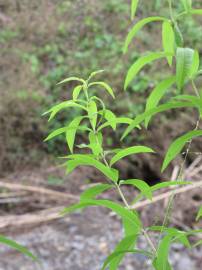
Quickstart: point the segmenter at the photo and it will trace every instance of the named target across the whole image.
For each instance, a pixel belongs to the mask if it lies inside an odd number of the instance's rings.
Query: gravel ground
[[[0,246],[0,253],[1,257],[0,264],[0,270],[88,270],[99,270],[106,257],[121,237],[121,225],[119,220],[114,216],[106,215],[107,211],[101,208],[97,208],[93,207],[86,210],[81,213],[77,213],[59,220],[43,225],[16,233],[10,231],[9,236],[30,248],[40,259],[41,264],[34,263],[20,254],[6,247]],[[202,270],[202,250],[195,250],[191,252],[186,250],[179,244],[175,244],[172,249],[171,254],[171,261],[175,270]],[[119,270],[148,270],[152,268],[149,263],[142,255],[128,255]],[[139,248],[146,248],[145,240],[141,238],[139,242]]]

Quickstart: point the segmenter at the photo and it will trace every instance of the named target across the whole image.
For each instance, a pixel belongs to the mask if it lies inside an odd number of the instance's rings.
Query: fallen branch
[[[0,229],[1,231],[7,229],[9,228],[7,227],[19,227],[38,224],[62,218],[63,217],[60,213],[62,209],[63,211],[64,206],[59,206],[57,207],[48,209],[35,212],[36,213],[29,214],[5,216],[0,218]],[[159,195],[154,196],[152,201],[146,200],[137,203],[133,206],[131,206],[131,209],[139,209],[145,206],[147,206],[167,198],[173,193],[173,190],[172,190]],[[11,184],[5,183],[7,188],[11,185],[12,189],[14,186],[16,189],[25,188],[25,190],[33,191],[44,193],[53,195],[52,191],[46,189],[21,185],[15,184]],[[181,194],[192,190],[197,188],[202,187],[202,180],[191,185],[181,188],[180,188],[175,191],[175,194]],[[67,195],[60,192],[55,192],[58,194],[56,195],[61,195],[65,198],[67,198]],[[71,195],[70,197],[75,200],[78,197]],[[2,186],[2,182],[0,182],[0,186]]]
[[[60,213],[61,211],[64,207],[54,207],[56,208],[51,208],[33,213],[32,214],[16,215],[5,216],[0,218],[0,230],[6,229],[9,227],[19,227],[31,225],[34,225],[49,221],[58,219],[62,217]]]
[[[52,190],[45,188],[43,188],[35,186],[31,186],[19,184],[10,183],[1,181],[0,183],[0,187],[3,188],[5,188],[13,190],[22,190],[26,191],[39,193],[54,197],[61,200],[61,199],[64,200],[70,199],[74,200],[78,200],[80,198],[75,195],[69,194],[68,194],[61,192]]]

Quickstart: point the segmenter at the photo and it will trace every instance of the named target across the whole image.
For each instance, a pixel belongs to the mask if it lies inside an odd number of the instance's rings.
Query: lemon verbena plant
[[[50,114],[49,120],[53,119],[63,109],[73,108],[80,111],[80,115],[76,117],[65,126],[53,131],[45,140],[64,134],[70,153],[65,157],[67,172],[70,173],[79,166],[93,166],[105,176],[106,182],[97,184],[84,191],[80,197],[80,202],[64,209],[63,214],[68,213],[91,206],[100,206],[108,208],[117,214],[122,220],[124,234],[122,239],[117,245],[115,249],[106,259],[101,269],[108,269],[113,270],[117,269],[126,253],[139,253],[151,260],[153,268],[157,270],[168,270],[173,269],[169,261],[169,250],[174,242],[179,242],[189,248],[200,245],[201,241],[191,244],[188,238],[202,231],[199,230],[182,231],[169,225],[170,212],[172,211],[172,204],[175,197],[175,189],[170,198],[162,226],[152,226],[145,228],[133,203],[127,200],[122,189],[122,185],[131,185],[141,193],[135,199],[136,203],[144,197],[152,201],[154,192],[165,187],[191,184],[183,179],[183,170],[193,139],[202,135],[202,130],[199,129],[199,122],[202,115],[202,98],[195,82],[200,72],[200,59],[198,51],[186,47],[178,22],[191,15],[202,15],[202,9],[194,9],[191,0],[181,0],[182,10],[179,14],[173,8],[172,1],[168,0],[170,17],[154,16],[145,18],[137,22],[128,33],[124,47],[125,54],[130,44],[134,39],[139,30],[149,23],[158,22],[162,23],[162,48],[157,52],[151,52],[142,56],[132,65],[127,73],[124,86],[125,90],[132,84],[135,77],[146,65],[158,60],[166,60],[171,74],[164,78],[154,89],[146,101],[145,111],[133,119],[116,116],[105,104],[100,91],[105,90],[115,100],[115,96],[113,90],[106,82],[94,80],[101,71],[94,72],[86,79],[75,77],[67,78],[59,83],[64,84],[74,81],[78,84],[73,90],[72,99],[63,102],[51,108],[46,114]],[[162,166],[162,172],[166,169],[173,159],[179,155],[188,142],[186,154],[176,181],[166,181],[150,187],[145,181],[138,179],[120,179],[120,172],[115,165],[120,160],[130,155],[137,155],[141,153],[155,154],[154,150],[144,145],[135,145],[124,148],[124,140],[131,131],[144,125],[147,129],[152,117],[158,113],[177,108],[194,108],[198,113],[195,129],[190,131],[172,142],[165,156]],[[104,130],[111,128],[115,133],[119,125],[126,125],[126,129],[122,137],[122,149],[105,149]],[[96,198],[108,189],[116,189],[122,200],[122,204],[115,201]],[[171,87],[177,88],[174,95],[165,103],[160,102]],[[148,248],[144,250],[138,248],[138,239],[143,234],[148,244]],[[84,133],[87,140],[78,146],[75,141],[77,131]],[[139,0],[131,0],[131,17],[134,19]],[[159,234],[158,241],[154,241],[149,234],[153,231]],[[193,89],[192,95],[187,91],[189,83]],[[202,209],[200,209],[197,216],[197,221],[202,215]]]

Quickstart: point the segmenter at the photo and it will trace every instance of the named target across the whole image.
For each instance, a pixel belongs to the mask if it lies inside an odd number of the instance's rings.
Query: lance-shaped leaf
[[[170,56],[172,56],[172,53],[158,52],[153,52],[139,58],[130,68],[127,73],[124,86],[125,91],[126,89],[133,80],[139,71],[146,65],[156,60]]]
[[[118,251],[111,253],[113,254],[109,255],[105,261],[105,262],[101,270],[105,270],[109,264],[113,262],[115,259],[121,255],[125,255],[129,253],[138,254],[144,255],[145,257],[152,258],[152,254],[149,252],[143,250],[135,249],[129,249],[127,250]],[[117,270],[117,269],[116,265],[115,267],[110,267],[109,265],[109,270]]]
[[[114,98],[115,98],[115,96],[113,90],[107,83],[103,82],[92,82],[94,83],[90,83],[89,86],[90,87],[95,86],[99,86],[103,88]]]
[[[89,145],[92,151],[95,156],[99,156],[102,153],[103,149],[102,147],[103,137],[101,132],[96,133],[92,132],[90,132],[89,135],[89,139],[90,145]]]
[[[163,172],[174,158],[179,154],[187,142],[192,139],[196,137],[202,136],[202,130],[194,130],[189,132],[175,140],[170,146],[167,152],[164,160],[163,163],[161,171]]]
[[[111,166],[121,159],[127,156],[135,154],[144,153],[154,153],[154,152],[151,148],[143,146],[133,146],[135,147],[131,147],[124,149],[120,150],[117,154],[114,155],[110,162],[110,166]]]
[[[197,213],[196,221],[198,221],[202,216],[202,206],[199,210],[198,215]]]
[[[197,74],[199,70],[200,62],[200,58],[199,53],[196,49],[194,52],[193,61],[190,72],[190,78],[194,78]]]
[[[177,242],[182,243],[185,247],[190,248],[191,246],[189,241],[187,237],[187,233],[176,229],[177,228],[168,228],[160,226],[154,226],[153,225],[152,230],[158,230],[162,233],[163,232],[167,233],[166,234],[159,244],[157,252],[156,265],[156,269],[159,270],[166,270],[171,269],[168,261],[169,251],[172,243]]]
[[[194,50],[189,48],[177,48],[176,59],[176,79],[178,88],[180,91],[183,87],[187,79],[190,77],[193,63],[194,54]]]
[[[161,189],[169,187],[174,186],[189,185],[193,183],[191,182],[175,181],[168,181],[160,183],[159,183],[155,185],[150,187],[150,191],[151,191],[153,197],[153,192],[154,192]],[[136,197],[133,201],[132,204],[134,204],[140,200],[144,195],[145,197],[145,195],[143,192],[141,193],[137,196]]]
[[[172,269],[168,261],[168,257],[170,248],[172,241],[173,236],[171,235],[166,235],[161,241],[158,248],[157,253],[157,257],[155,263],[156,270],[170,270]]]
[[[62,127],[64,128],[60,128],[56,130],[55,129],[52,133],[51,132],[45,140],[44,139],[45,142],[50,140],[55,137],[60,135],[66,132],[67,127]]]
[[[183,47],[184,41],[182,33],[177,23],[175,21],[174,26],[175,40],[176,46],[179,47]]]
[[[7,238],[2,235],[0,235],[0,243],[4,244],[12,248],[29,257],[34,260],[37,260],[37,257],[32,254],[27,248],[19,244],[12,240]]]
[[[71,77],[67,78],[59,82],[58,84],[61,84],[73,81],[77,81],[80,82],[85,83],[85,80],[82,79],[77,77]]]
[[[163,48],[165,53],[172,53],[174,56],[175,40],[175,36],[171,22],[167,21],[164,21],[162,27],[162,40]],[[171,55],[172,56],[168,56],[167,59],[169,65],[172,66],[172,62],[173,56]]]
[[[86,190],[81,194],[80,199],[81,201],[95,199],[96,197],[97,196],[103,193],[103,192],[108,190],[114,188],[114,186],[109,184],[98,184]]]
[[[181,0],[182,3],[186,12],[189,12],[191,10],[192,6],[192,0]]]
[[[73,101],[76,101],[78,97],[79,96],[81,91],[83,87],[82,85],[79,85],[75,87],[73,91]]]
[[[110,254],[105,261],[105,262],[102,269],[106,269],[107,265],[109,265],[109,270],[116,270],[124,257],[125,256],[127,252],[124,251],[131,250],[134,248],[134,244],[137,238],[137,235],[130,235],[121,240],[118,244],[113,252],[113,253]]]
[[[136,14],[137,9],[139,1],[140,0],[131,0],[131,20],[133,20]]]
[[[202,240],[200,240],[196,242],[192,247],[194,248],[198,247],[202,245]]]
[[[118,179],[118,171],[114,169],[108,167],[104,165],[104,164],[97,160],[87,155],[83,154],[76,154],[74,155],[70,155],[66,157],[69,159],[73,159],[75,166],[74,168],[80,166],[84,165],[91,166],[95,167],[96,168],[100,171],[107,177],[113,181],[117,181]],[[72,162],[71,165],[73,164]]]
[[[97,106],[96,102],[95,102],[92,100],[91,100],[88,105],[88,115],[92,126],[94,130],[95,130],[97,122],[97,114],[98,114],[97,110]]]
[[[56,105],[53,107],[48,111],[43,114],[44,115],[50,113],[50,116],[48,121],[52,120],[56,115],[58,112],[62,110],[67,108],[74,107],[82,109],[86,111],[87,109],[83,106],[73,101],[65,101],[61,103],[57,105]]]
[[[99,70],[92,72],[90,75],[88,80],[90,80],[97,75],[104,72],[104,70]]]
[[[76,204],[64,209],[62,212],[62,214],[67,214],[75,211],[79,209],[85,208],[89,206],[102,206],[112,210],[114,212],[120,217],[124,220],[128,220],[131,224],[132,225],[140,229],[138,230],[141,230],[142,226],[142,224],[138,216],[134,213],[117,203],[109,201],[110,200],[91,200],[87,201],[83,201],[77,204]]]
[[[143,113],[143,114],[138,115],[127,128],[124,133],[121,139],[123,140],[130,132],[146,119],[146,118],[151,117],[156,114],[161,112],[166,111],[171,109],[191,107],[194,107],[193,103],[189,102],[168,102],[170,103],[166,103]]]
[[[125,54],[125,52],[127,52],[129,44],[130,44],[133,39],[139,31],[141,29],[147,24],[152,22],[159,21],[164,21],[168,20],[168,19],[164,17],[160,17],[156,16],[154,17],[149,17],[141,20],[136,23],[129,32],[126,38],[123,50]]]
[[[116,116],[113,112],[109,110],[105,110],[104,114],[104,118],[108,121],[109,124],[110,122],[110,126],[111,126],[113,130],[116,130],[116,125],[117,125],[116,121],[117,117]]]
[[[202,9],[191,9],[190,12],[191,14],[196,15],[202,15]]]
[[[151,191],[153,192],[158,190],[161,189],[173,186],[189,185],[193,183],[192,182],[176,181],[168,181],[160,183],[159,183],[151,187]]]
[[[124,117],[116,117],[116,119],[114,118],[107,121],[109,122],[106,122],[99,127],[98,130],[98,131],[102,130],[102,129],[107,127],[110,126],[120,124],[130,124],[132,123],[132,119]]]
[[[173,98],[176,99],[188,101],[190,101],[198,110],[200,114],[201,117],[202,115],[202,98],[200,97],[189,95],[179,95]]]
[[[172,242],[179,242],[183,244],[185,246],[189,248],[191,247],[191,245],[188,239],[188,236],[193,234],[193,231],[187,232],[182,231],[175,228],[162,226],[152,226],[147,229],[154,231],[160,231],[162,233],[166,233],[164,234],[168,235],[172,237]]]
[[[157,263],[157,259],[155,258],[152,263],[153,266],[155,270],[162,270],[158,267]],[[173,270],[173,269],[168,261],[167,260],[167,264],[165,269],[163,270]]]
[[[73,153],[73,149],[75,140],[76,133],[81,121],[82,121],[83,117],[76,117],[66,128],[66,140],[71,153]]]
[[[147,100],[145,112],[157,107],[158,104],[161,99],[165,94],[168,88],[169,89],[176,81],[175,75],[164,80],[157,85],[152,92]],[[149,122],[151,118],[152,117],[148,117],[145,121],[145,126],[147,127]]]
[[[123,224],[125,235],[125,237],[118,243],[113,252],[113,253],[117,252],[121,252],[125,250],[128,250],[133,249],[137,240],[137,238],[140,232],[138,228],[129,222],[125,219],[123,220]],[[109,262],[109,270],[116,270],[121,262],[125,255],[125,251],[118,256]]]
[[[137,188],[141,191],[142,195],[143,195],[150,200],[152,200],[152,193],[151,188],[145,181],[137,179],[130,179],[128,180],[124,180],[119,183],[122,185],[131,185]]]

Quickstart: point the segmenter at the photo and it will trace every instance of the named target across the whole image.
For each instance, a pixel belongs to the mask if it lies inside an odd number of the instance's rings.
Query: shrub
[[[65,214],[91,206],[103,206],[113,211],[121,217],[124,230],[124,237],[117,245],[115,249],[107,258],[102,268],[104,270],[107,266],[110,270],[117,269],[125,254],[130,253],[139,253],[151,259],[153,268],[157,270],[168,270],[173,269],[169,262],[169,248],[175,242],[179,242],[189,248],[200,245],[201,241],[192,245],[190,242],[189,237],[202,231],[191,230],[185,232],[168,225],[173,202],[176,194],[175,189],[170,197],[165,217],[161,226],[152,226],[145,228],[133,203],[127,201],[122,190],[122,185],[130,185],[138,189],[140,194],[135,198],[135,204],[144,197],[151,201],[155,191],[170,186],[188,185],[192,183],[183,180],[183,170],[193,139],[202,135],[202,130],[198,129],[201,116],[202,98],[195,82],[200,72],[200,61],[198,51],[185,46],[183,37],[178,22],[189,16],[202,14],[202,10],[193,8],[191,0],[181,0],[181,9],[180,13],[173,11],[172,0],[169,1],[170,18],[162,16],[154,16],[145,18],[139,21],[132,27],[127,36],[124,47],[124,52],[128,52],[128,47],[138,32],[147,24],[157,22],[162,24],[162,51],[150,52],[140,57],[128,70],[124,86],[125,91],[140,71],[148,64],[165,59],[170,67],[170,75],[164,78],[155,88],[147,100],[144,113],[137,115],[134,119],[116,116],[111,110],[107,108],[99,93],[102,89],[107,91],[111,98],[115,98],[112,88],[106,83],[102,81],[95,81],[95,77],[103,71],[92,72],[87,79],[72,77],[62,80],[60,84],[68,83],[74,81],[79,84],[73,90],[72,99],[61,103],[51,108],[46,114],[50,114],[49,120],[53,119],[62,110],[71,108],[80,110],[80,115],[74,118],[68,125],[55,130],[47,137],[46,141],[61,135],[65,135],[70,154],[64,157],[68,174],[79,166],[93,166],[103,174],[107,180],[106,184],[100,183],[85,191],[81,195],[79,203],[64,209],[62,213]],[[138,145],[125,148],[117,149],[111,149],[105,148],[105,139],[103,135],[103,130],[110,127],[115,133],[119,125],[128,125],[121,139],[122,142],[133,129],[141,129],[142,124],[147,128],[153,116],[159,113],[178,108],[194,108],[198,113],[195,128],[172,142],[168,149],[162,165],[162,172],[166,169],[174,158],[181,152],[188,142],[186,154],[176,181],[166,181],[150,187],[145,181],[138,179],[119,179],[119,169],[113,166],[120,160],[130,155],[137,155],[141,153],[155,154],[155,150],[143,145]],[[122,204],[109,200],[97,199],[97,196],[110,189],[116,189],[124,203]],[[83,132],[88,138],[88,143],[77,145],[75,139],[77,131]],[[137,241],[142,234],[148,242],[148,247],[145,251],[138,249]],[[160,104],[168,89],[173,85],[177,88],[173,95],[167,102]],[[134,18],[138,5],[139,0],[132,0],[131,9],[131,18]],[[157,244],[149,237],[152,231],[159,233],[159,240]],[[190,83],[193,89],[193,94],[185,92]],[[82,149],[82,153],[74,153],[75,147]],[[201,208],[198,213],[197,220],[202,216]]]

